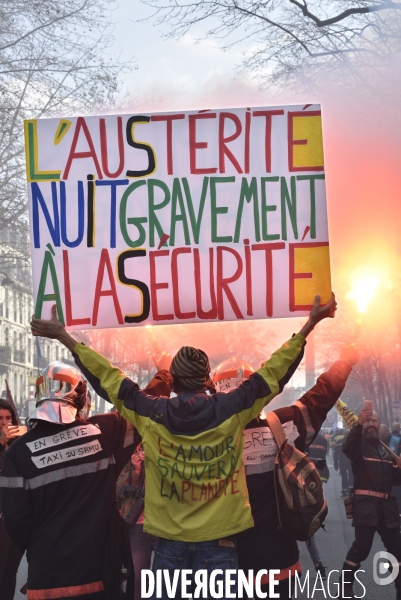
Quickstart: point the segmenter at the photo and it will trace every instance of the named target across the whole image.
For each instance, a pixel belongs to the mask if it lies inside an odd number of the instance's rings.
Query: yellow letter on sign
[[[331,298],[331,285],[330,268],[329,247],[327,242],[316,242],[318,243],[294,244],[290,244],[289,251],[290,255],[290,279],[289,283],[290,303],[290,311],[311,310],[316,295],[320,295],[322,304],[329,302]]]
[[[320,111],[311,111],[307,112],[288,112],[288,149],[289,171],[324,171],[324,165],[321,115]]]

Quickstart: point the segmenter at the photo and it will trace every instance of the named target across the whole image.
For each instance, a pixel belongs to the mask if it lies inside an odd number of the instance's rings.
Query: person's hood
[[[70,403],[61,401],[45,400],[35,411],[28,421],[30,422],[38,420],[46,421],[62,425],[66,425],[74,422],[77,418],[77,413],[78,409]]]
[[[186,391],[180,393],[176,396],[170,398],[169,403],[168,417],[169,423],[173,430],[188,434],[208,426],[214,419],[216,399],[205,391]]]

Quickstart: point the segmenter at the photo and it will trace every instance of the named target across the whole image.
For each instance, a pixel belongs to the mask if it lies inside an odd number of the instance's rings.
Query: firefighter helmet
[[[234,389],[255,372],[254,368],[247,362],[235,356],[223,361],[212,370],[212,379],[218,392],[228,392]]]
[[[36,382],[36,391],[35,396],[37,409],[30,419],[41,419],[65,424],[71,422],[76,418],[78,413],[79,417],[85,419],[88,415],[90,407],[90,400],[88,394],[86,382],[79,370],[75,367],[66,364],[60,361],[54,361],[47,366],[41,373]]]

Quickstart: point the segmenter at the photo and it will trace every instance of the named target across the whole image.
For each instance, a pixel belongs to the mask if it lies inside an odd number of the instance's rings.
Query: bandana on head
[[[190,390],[199,390],[209,387],[210,381],[209,375],[210,371],[210,366],[208,356],[202,350],[191,347],[183,346],[173,358],[170,368],[171,375],[181,384],[183,388]]]

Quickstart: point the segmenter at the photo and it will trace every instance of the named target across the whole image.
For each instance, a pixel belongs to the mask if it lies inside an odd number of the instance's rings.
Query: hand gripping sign
[[[36,317],[50,317],[50,306],[56,302],[60,319],[70,328],[79,329],[243,319],[297,316],[308,313],[316,293],[329,302],[331,291],[321,117],[319,105],[246,108],[171,113],[31,120],[25,122],[26,157]]]

